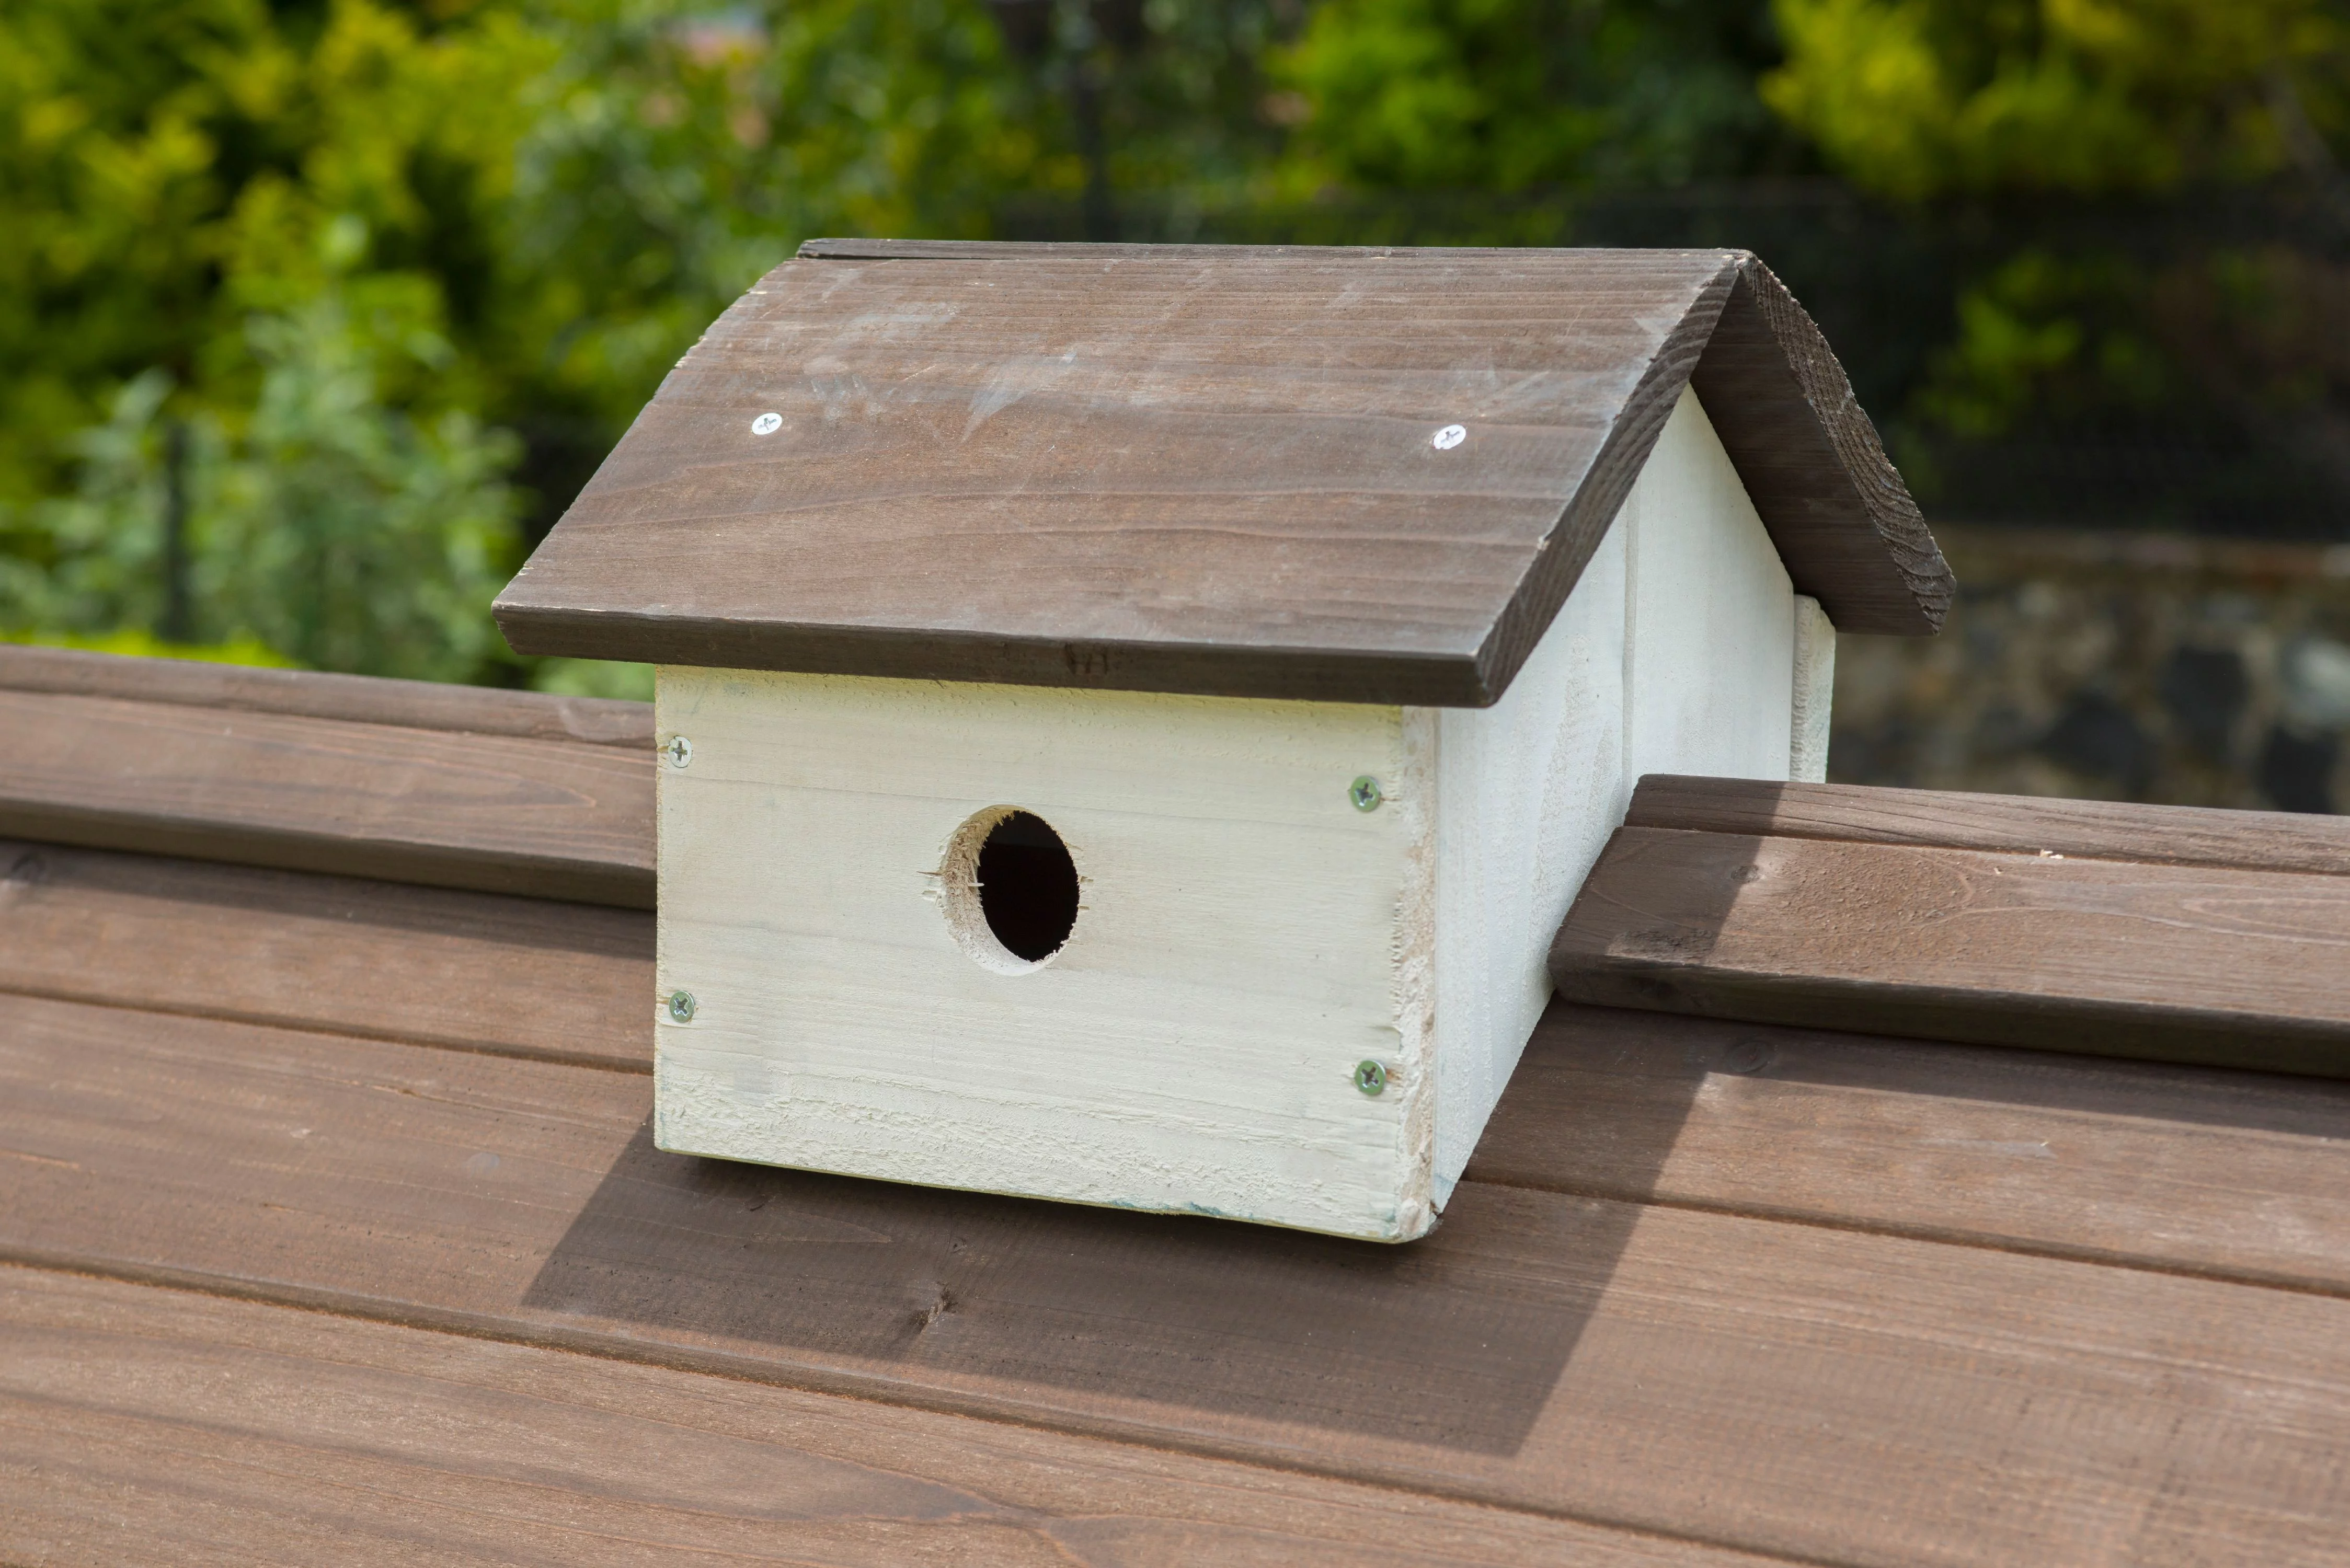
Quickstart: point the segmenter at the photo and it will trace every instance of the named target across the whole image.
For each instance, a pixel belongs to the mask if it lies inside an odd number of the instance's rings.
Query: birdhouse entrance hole
[[[968,820],[950,846],[945,870],[948,919],[965,950],[985,966],[1006,973],[1032,969],[1059,951],[1072,932],[1079,910],[1079,880],[1071,853],[1060,836],[1040,815],[1016,808],[996,807]]]

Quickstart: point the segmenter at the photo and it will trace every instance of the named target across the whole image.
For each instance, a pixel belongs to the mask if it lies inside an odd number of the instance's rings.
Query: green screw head
[[[1377,1096],[1382,1093],[1388,1082],[1388,1072],[1382,1064],[1372,1060],[1365,1060],[1357,1064],[1353,1075],[1355,1085],[1365,1096]]]
[[[667,1010],[671,1020],[680,1023],[690,1023],[695,1014],[697,1003],[691,993],[683,990],[679,990],[671,992],[667,1001]]]
[[[1348,797],[1357,811],[1367,812],[1377,809],[1384,798],[1378,781],[1370,775],[1362,775],[1354,780],[1348,788]]]

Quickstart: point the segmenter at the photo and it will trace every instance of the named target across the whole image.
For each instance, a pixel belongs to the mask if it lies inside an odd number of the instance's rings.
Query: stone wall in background
[[[1941,637],[1927,639],[1840,636],[1829,776],[1837,782],[2310,812],[2350,812],[2350,545],[2306,546],[2134,534],[1936,526],[1960,587]]]

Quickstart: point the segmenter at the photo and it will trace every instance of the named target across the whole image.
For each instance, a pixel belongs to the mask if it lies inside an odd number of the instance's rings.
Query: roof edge
[[[1711,337],[1744,266],[1754,261],[1748,252],[1729,251],[1715,276],[1696,293],[1679,322],[1663,338],[1524,578],[1485,639],[1477,659],[1483,703],[1497,702],[1560,611],[1636,483]]]
[[[1474,655],[1436,649],[1409,651],[1304,646],[1280,648],[1276,680],[1269,680],[1263,645],[1040,637],[828,624],[795,625],[660,615],[538,602],[516,604],[502,595],[492,609],[515,651],[533,655],[607,658],[617,640],[626,642],[629,658],[658,664],[802,673],[1285,701],[1337,701],[1407,706],[1482,707],[1497,699],[1482,686]]]
[[[1925,637],[1938,632],[1955,594],[1955,580],[1906,484],[1886,453],[1876,428],[1855,397],[1848,378],[1817,325],[1766,265],[1746,255],[1690,379],[1799,591],[1817,598],[1839,631]]]

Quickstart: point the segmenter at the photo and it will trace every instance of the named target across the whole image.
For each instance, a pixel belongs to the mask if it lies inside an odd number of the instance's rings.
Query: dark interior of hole
[[[1036,961],[1060,949],[1073,929],[1078,908],[1078,881],[1072,858],[1059,836],[1042,819],[1027,812],[1015,812],[996,824],[983,843],[978,858],[977,879],[981,906],[991,930],[1004,948],[1024,961]]]

